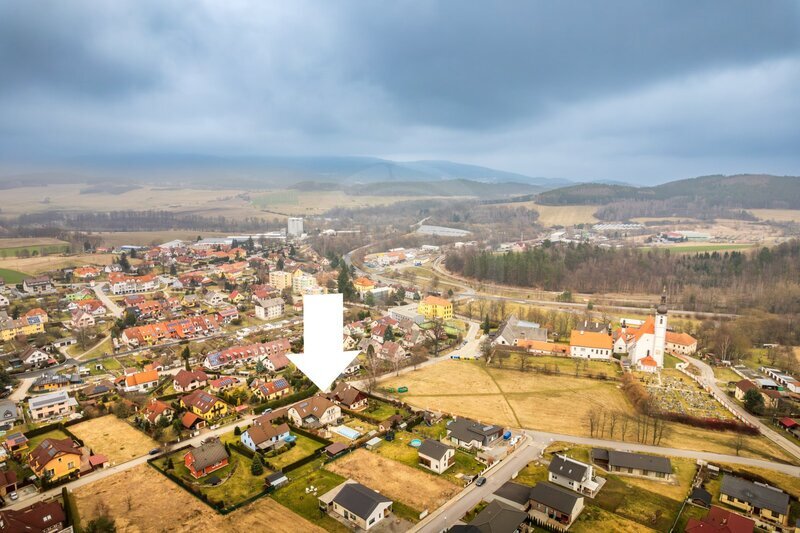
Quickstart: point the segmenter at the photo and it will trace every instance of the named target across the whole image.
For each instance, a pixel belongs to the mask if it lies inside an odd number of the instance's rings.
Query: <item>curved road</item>
[[[697,367],[701,373],[700,379],[705,386],[713,390],[719,400],[732,410],[741,416],[745,421],[758,428],[762,434],[800,461],[800,448],[791,441],[772,428],[765,424],[758,418],[748,412],[719,387],[712,368],[704,362],[695,358],[687,356],[681,356],[681,358]]]

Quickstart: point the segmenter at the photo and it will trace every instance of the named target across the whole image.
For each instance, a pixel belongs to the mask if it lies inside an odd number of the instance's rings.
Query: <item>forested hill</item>
[[[635,187],[599,184],[583,184],[551,190],[541,193],[537,199],[538,203],[549,205],[580,205],[584,204],[605,205],[614,203],[635,201],[660,203],[665,206],[677,206],[679,202],[696,204],[700,206],[737,209],[773,208],[800,209],[800,177],[747,174],[729,176],[715,175],[675,181],[652,187]]]
[[[800,313],[800,240],[794,240],[772,248],[765,248],[749,253],[738,252],[687,254],[670,254],[665,251],[642,251],[630,248],[612,249],[586,244],[547,244],[524,252],[499,254],[485,251],[448,252],[445,263],[447,269],[470,278],[517,286],[542,288],[546,290],[592,293],[659,293],[666,285],[674,301],[686,310],[735,310],[741,307],[758,307],[774,313]]]

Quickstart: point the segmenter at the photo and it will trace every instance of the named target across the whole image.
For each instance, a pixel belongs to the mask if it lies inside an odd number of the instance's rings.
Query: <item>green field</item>
[[[317,498],[346,480],[342,477],[322,468],[322,459],[308,464],[292,472],[291,479],[289,483],[271,495],[274,499],[289,509],[328,531],[337,532],[347,532],[347,528],[329,516],[320,512]],[[315,494],[309,494],[306,490],[310,485],[317,489]]]
[[[298,191],[276,191],[253,197],[252,202],[254,205],[260,208],[266,208],[278,205],[284,206],[289,205],[294,206],[299,205]]]
[[[41,255],[47,255],[51,254],[64,253],[69,250],[69,244],[38,245],[14,247],[0,248],[0,258],[13,257],[19,257],[26,251],[28,256]]]
[[[8,285],[21,283],[25,279],[31,276],[22,272],[17,271],[13,270],[0,268],[0,276]]]

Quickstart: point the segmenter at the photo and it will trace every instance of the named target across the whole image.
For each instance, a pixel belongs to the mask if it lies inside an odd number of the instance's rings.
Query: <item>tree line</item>
[[[476,280],[525,287],[535,287],[551,291],[566,291],[589,293],[659,293],[666,286],[671,300],[687,310],[735,310],[755,306],[771,313],[800,313],[800,240],[792,240],[774,247],[748,252],[731,251],[690,254],[671,254],[668,250],[646,251],[631,248],[613,249],[582,243],[557,244],[547,241],[541,246],[521,252],[498,253],[472,250],[452,251],[446,255],[445,265],[448,270]]]

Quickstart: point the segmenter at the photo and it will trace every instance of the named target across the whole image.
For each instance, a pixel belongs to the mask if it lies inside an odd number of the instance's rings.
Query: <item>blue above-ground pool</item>
[[[421,446],[422,442],[420,439],[414,439],[409,442],[410,447],[411,446],[417,448]]]
[[[287,435],[283,440],[288,443],[291,443],[296,441],[297,439],[297,437],[293,435]]]

